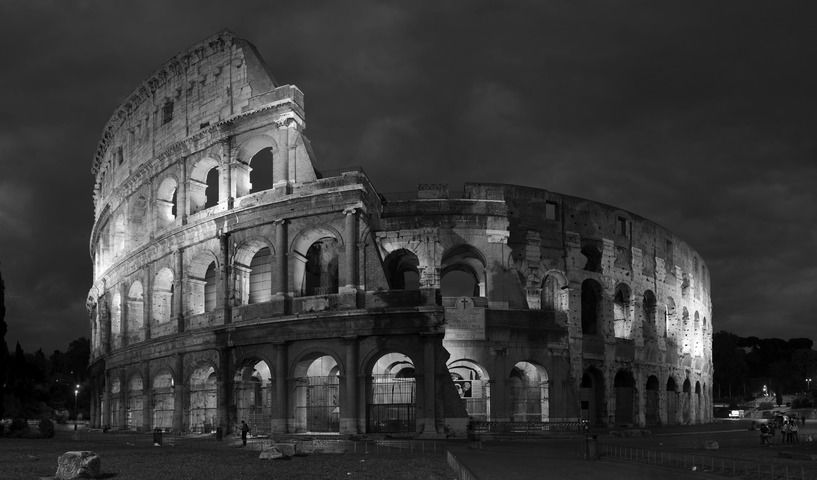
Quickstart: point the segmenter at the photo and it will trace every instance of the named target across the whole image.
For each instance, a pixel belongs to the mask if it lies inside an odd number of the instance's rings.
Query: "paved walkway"
[[[642,479],[681,480],[693,478],[723,480],[724,477],[698,471],[687,471],[673,468],[611,460],[584,460],[580,455],[583,439],[571,439],[557,440],[553,439],[534,442],[513,442],[489,443],[481,449],[472,449],[465,446],[459,446],[448,449],[459,462],[477,476],[478,480],[510,480],[547,479],[582,480],[588,479],[601,480]]]

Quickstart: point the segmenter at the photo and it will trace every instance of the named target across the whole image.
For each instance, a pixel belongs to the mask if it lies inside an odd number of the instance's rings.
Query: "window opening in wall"
[[[205,312],[210,312],[215,310],[217,305],[217,286],[216,282],[217,278],[216,266],[215,262],[211,262],[206,271],[204,281],[205,279],[204,292],[204,306]]]
[[[598,246],[594,243],[587,242],[582,245],[581,253],[586,257],[586,263],[584,267],[584,270],[595,272],[601,272],[602,253]]]
[[[310,296],[313,295],[321,295],[334,294],[338,292],[338,270],[339,248],[338,242],[335,238],[325,237],[312,244],[307,252],[306,256],[307,260],[305,268],[305,294]]]
[[[173,101],[167,101],[162,108],[162,126],[172,121],[173,117],[173,110],[174,106]]]
[[[272,267],[271,263],[272,257],[269,247],[263,247],[255,253],[251,261],[250,268],[249,291],[248,304],[267,302],[271,300],[271,275]]]
[[[123,150],[123,146],[119,146],[116,151],[117,165],[122,165],[124,160]]]
[[[585,280],[582,284],[581,298],[582,306],[581,314],[582,330],[583,334],[588,335],[593,335],[598,334],[598,318],[599,306],[601,298],[601,289],[598,283],[593,280]]]
[[[415,290],[419,289],[419,261],[416,255],[411,251],[404,249],[399,249],[388,254],[384,260],[384,267],[388,277],[389,284],[391,289],[402,290]]]
[[[688,274],[684,273],[682,277],[682,282],[681,287],[682,295],[685,296],[688,294],[690,285],[690,280]]]
[[[616,289],[614,299],[614,334],[616,338],[631,338],[632,328],[632,324],[630,312],[630,290],[625,284],[619,284]]]
[[[177,216],[177,195],[178,191],[174,188],[171,201],[171,210],[170,208],[171,219],[175,219]]]
[[[626,218],[619,216],[617,219],[617,226],[618,234],[623,236],[627,236],[628,233],[627,228],[627,222]]]
[[[251,171],[250,172],[250,182],[251,186],[250,193],[271,189],[273,186],[273,160],[272,149],[268,147],[261,150],[253,156],[250,162]]]
[[[548,201],[545,205],[545,216],[546,220],[557,220],[557,203]]]
[[[213,168],[208,171],[206,178],[206,182],[207,186],[205,191],[206,199],[204,207],[206,209],[218,205],[219,199],[219,181],[220,181],[218,168]]]

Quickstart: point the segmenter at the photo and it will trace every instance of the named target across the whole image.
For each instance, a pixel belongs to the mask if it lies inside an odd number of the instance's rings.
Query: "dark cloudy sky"
[[[812,2],[690,1],[403,1],[397,2],[293,1],[127,1],[7,0],[0,2],[0,269],[6,282],[10,347],[19,339],[26,350],[65,348],[70,340],[90,333],[83,303],[92,280],[88,244],[92,220],[90,163],[102,128],[117,105],[151,73],[174,54],[226,27],[255,44],[280,82],[298,85],[306,94],[308,134],[315,148],[319,169],[361,164],[381,192],[414,190],[417,183],[503,182],[533,186],[613,204],[658,222],[686,239],[703,255],[711,270],[715,327],[744,335],[814,338],[817,305],[817,49]]]

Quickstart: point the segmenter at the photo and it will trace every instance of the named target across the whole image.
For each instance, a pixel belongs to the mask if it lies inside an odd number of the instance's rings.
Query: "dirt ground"
[[[211,438],[184,438],[176,441],[174,446],[155,447],[149,434],[108,434],[81,431],[77,439],[73,439],[73,432],[58,431],[54,439],[22,439],[0,438],[0,479],[38,479],[55,475],[58,456],[67,451],[76,450],[92,450],[101,456],[103,477],[123,480],[238,479],[257,480],[294,479],[411,479],[450,480],[455,476],[446,466],[444,453],[429,454],[389,453],[371,454],[318,454],[286,460],[259,460],[257,451],[229,446],[227,442],[218,442]]]

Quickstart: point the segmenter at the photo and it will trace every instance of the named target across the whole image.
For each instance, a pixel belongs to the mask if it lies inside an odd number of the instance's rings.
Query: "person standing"
[[[247,442],[247,436],[250,429],[246,422],[242,420],[241,430],[242,446],[246,446]]]

